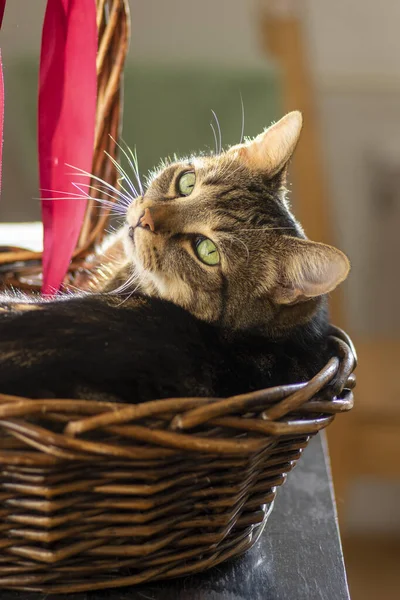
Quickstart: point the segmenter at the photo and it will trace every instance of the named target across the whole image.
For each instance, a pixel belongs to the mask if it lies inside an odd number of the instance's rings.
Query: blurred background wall
[[[274,106],[276,86],[267,84],[272,77],[272,69],[260,53],[250,4],[241,0],[204,0],[189,7],[182,0],[129,2],[132,20],[132,34],[125,74],[125,97],[124,136],[131,145],[137,146],[141,167],[144,173],[170,152],[183,153],[215,144],[210,123],[213,109],[220,120],[225,143],[236,143],[240,137],[241,123],[240,91],[246,107],[246,135],[255,135],[261,125],[280,115]],[[47,0],[28,3],[24,0],[14,0],[8,4],[2,33],[2,48],[7,97],[13,99],[6,108],[3,197],[13,197],[13,202],[0,204],[0,219],[4,221],[39,217],[39,203],[31,199],[37,196],[37,164],[35,154],[36,102],[41,30]],[[247,80],[253,76],[248,94]]]
[[[375,543],[357,545],[358,536],[377,536],[388,550],[386,566],[399,554],[400,519],[400,479],[396,460],[400,447],[400,383],[395,372],[400,355],[400,326],[398,261],[400,256],[400,58],[400,3],[396,0],[337,0],[204,0],[195,3],[184,0],[131,0],[132,36],[126,80],[124,137],[136,147],[144,171],[153,166],[159,158],[172,151],[186,152],[212,144],[211,108],[218,112],[225,143],[236,143],[241,127],[240,91],[244,99],[247,135],[254,135],[288,107],[306,110],[305,129],[316,123],[318,161],[310,153],[309,188],[317,177],[323,179],[325,191],[320,200],[335,242],[352,257],[353,271],[341,297],[343,323],[356,340],[360,355],[359,382],[356,407],[343,426],[335,423],[329,434],[339,513],[349,563],[356,583],[365,547],[376,548]],[[0,222],[39,219],[35,150],[36,84],[41,30],[45,1],[14,0],[7,5],[1,40],[7,97],[5,125],[4,185],[0,208]],[[292,98],[285,98],[285,63],[297,68],[297,49],[290,57],[291,37],[282,40],[281,51],[286,53],[286,63],[270,50],[268,20],[276,19],[275,35],[280,22],[294,24],[299,32],[305,70],[296,85],[304,88],[298,97],[306,100],[306,106],[290,106]],[[293,197],[301,209],[303,225],[319,230],[305,193],[295,195],[298,183],[295,179]],[[392,575],[381,571],[389,586]],[[305,155],[311,149],[306,145],[298,150]],[[363,597],[354,587],[354,599]],[[364,579],[369,569],[361,569]]]
[[[315,96],[336,234],[338,241],[351,255],[355,271],[348,285],[351,290],[346,296],[347,310],[353,326],[362,333],[376,332],[390,334],[394,328],[400,331],[400,311],[396,311],[398,286],[389,266],[391,258],[399,249],[396,232],[397,221],[400,217],[398,197],[400,170],[398,147],[400,136],[399,103],[400,95],[400,39],[397,26],[400,21],[400,4],[394,0],[385,0],[383,8],[371,0],[349,0],[332,3],[327,0],[304,0],[297,3],[304,30],[304,40],[315,87]],[[260,50],[262,32],[258,22],[260,10],[271,4],[268,0],[206,0],[188,5],[182,0],[148,0],[144,2],[130,2],[133,28],[129,59],[131,65],[200,65],[217,68],[262,70],[268,62],[271,70],[273,60]],[[13,197],[13,202],[0,204],[0,220],[22,220],[39,216],[39,203],[30,199],[37,197],[36,162],[30,158],[35,150],[36,93],[27,94],[23,82],[29,79],[36,86],[41,30],[45,1],[14,0],[8,4],[2,35],[5,76],[8,97],[13,101],[6,108],[4,164],[4,197]],[[152,106],[154,126],[140,117],[135,90],[138,83],[127,75],[125,121],[133,118],[128,114],[135,110],[142,128],[129,143],[146,146],[142,140],[145,126],[149,137],[158,137],[154,149],[155,158],[163,156],[169,149],[159,125],[168,118],[157,97]],[[227,112],[236,111],[237,128],[240,132],[240,109],[239,86],[228,103],[224,97],[224,110],[216,110],[220,98],[213,82],[204,77],[203,93],[208,96],[209,111],[201,125],[208,129],[202,140],[193,140],[193,150],[202,145],[206,136],[212,144],[212,133],[207,120],[214,108],[222,122]],[[279,115],[266,96],[265,123]],[[244,98],[247,120],[252,113],[251,98]],[[292,3],[285,0],[271,3],[284,7]],[[151,158],[145,155],[144,170],[150,167]],[[245,133],[254,134],[249,127]]]

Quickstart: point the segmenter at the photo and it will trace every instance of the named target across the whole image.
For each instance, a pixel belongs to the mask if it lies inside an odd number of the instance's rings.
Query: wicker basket
[[[204,398],[163,399],[133,406],[81,400],[34,400],[0,395],[0,496],[1,500],[0,587],[58,593],[74,592],[129,585],[198,572],[244,552],[254,544],[266,523],[278,486],[282,485],[307,444],[309,437],[332,422],[335,413],[350,410],[353,400],[355,355],[349,338],[338,329],[332,329],[331,340],[334,356],[320,373],[307,383],[272,388],[226,399]]]
[[[332,359],[311,382],[268,389],[226,399],[192,398],[158,400],[135,406],[82,400],[30,399],[0,395],[0,588],[65,593],[124,586],[201,571],[244,552],[255,543],[265,524],[278,488],[296,463],[311,436],[329,424],[337,413],[351,409],[353,402],[355,355],[350,339],[338,329],[331,328]],[[103,150],[115,157],[120,124],[122,71],[129,35],[126,0],[97,0],[99,33],[97,126],[93,173],[115,184],[117,178]],[[16,248],[4,249],[0,257],[1,284],[34,291],[40,288],[41,254]],[[80,240],[65,283],[75,283],[96,243],[101,240],[107,219],[89,203]]]

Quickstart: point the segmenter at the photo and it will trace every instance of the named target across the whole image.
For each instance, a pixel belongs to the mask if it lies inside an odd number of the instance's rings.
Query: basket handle
[[[4,88],[3,73],[2,64],[1,49],[0,52],[0,198],[1,196],[2,170],[2,160],[3,138],[4,112]],[[0,30],[2,24],[4,12],[5,8],[6,0],[0,0]]]

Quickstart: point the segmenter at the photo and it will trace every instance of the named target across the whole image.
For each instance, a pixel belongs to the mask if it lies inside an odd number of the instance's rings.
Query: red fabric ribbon
[[[3,18],[6,2],[6,0],[0,0],[0,29],[1,27]]]
[[[3,74],[2,67],[1,50],[0,52],[0,197],[1,195],[2,171],[2,161],[3,139],[3,135],[4,113],[4,91]]]
[[[2,161],[3,139],[4,112],[4,87],[3,74],[2,63],[1,50],[0,53],[0,196],[1,194],[2,170]],[[1,28],[2,22],[5,8],[6,0],[0,0],[0,30]]]
[[[75,199],[79,193],[72,183],[89,184],[90,178],[78,175],[69,165],[91,172],[95,129],[97,80],[96,73],[97,34],[95,0],[48,0],[43,29],[40,65],[39,86],[38,129],[39,169],[42,202],[42,216],[44,228],[43,279],[42,294],[50,295],[57,291],[61,286],[78,239],[86,208],[86,200]],[[54,198],[68,198],[69,194],[73,199],[58,200]]]

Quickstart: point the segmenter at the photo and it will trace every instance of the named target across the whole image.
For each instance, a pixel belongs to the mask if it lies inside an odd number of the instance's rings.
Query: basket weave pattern
[[[204,398],[165,399],[134,405],[78,400],[34,400],[0,395],[0,496],[1,502],[0,587],[51,592],[73,592],[136,584],[146,581],[198,572],[243,552],[254,544],[265,523],[278,486],[282,485],[307,444],[309,437],[329,424],[335,413],[350,410],[353,400],[355,356],[350,340],[341,330],[332,328],[331,339],[334,356],[320,373],[307,383],[272,388],[226,399]]]

